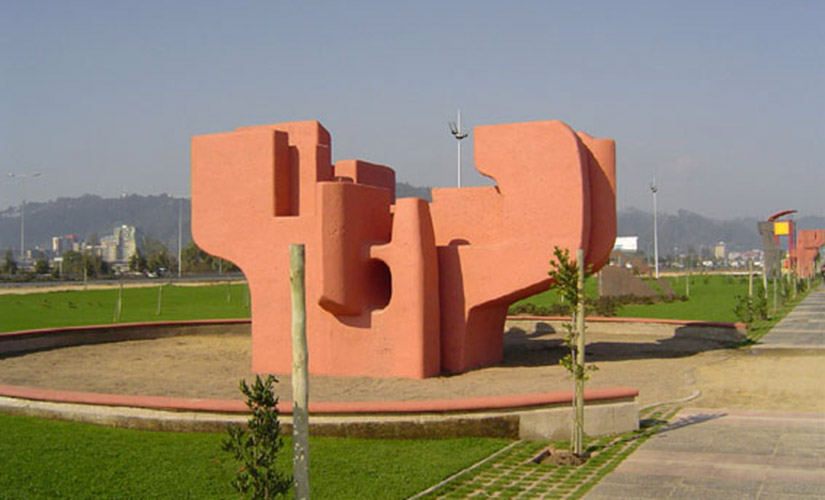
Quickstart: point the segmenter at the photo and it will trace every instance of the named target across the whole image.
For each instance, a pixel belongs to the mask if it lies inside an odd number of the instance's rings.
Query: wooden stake
[[[160,315],[162,311],[162,302],[163,288],[163,284],[160,284],[158,290],[157,304],[156,315]]]
[[[575,380],[575,410],[576,414],[573,449],[573,453],[580,457],[583,453],[584,423],[584,382],[585,372],[584,368],[585,358],[585,297],[584,292],[585,270],[584,253],[582,249],[578,249],[576,258],[578,267],[577,296],[578,303],[576,313],[576,355],[574,376]]]
[[[119,288],[117,300],[115,309],[114,322],[116,323],[120,321],[122,309],[122,302],[123,284],[121,280]]]
[[[290,244],[290,274],[292,305],[292,330],[293,364],[292,374],[293,396],[293,471],[295,486],[295,499],[310,499],[309,479],[308,405],[308,354],[306,332],[305,279],[305,248],[303,244]]]

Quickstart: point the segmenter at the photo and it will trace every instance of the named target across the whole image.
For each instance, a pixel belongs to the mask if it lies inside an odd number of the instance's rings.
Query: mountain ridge
[[[78,197],[63,197],[46,202],[27,203],[25,213],[26,247],[50,248],[52,236],[74,234],[83,239],[111,234],[115,227],[124,224],[135,226],[142,234],[162,242],[170,249],[177,249],[179,209],[181,218],[183,246],[190,242],[191,207],[189,199],[166,195],[131,195],[105,199],[99,195],[88,194]],[[757,228],[758,217],[743,217],[727,220],[713,219],[682,209],[674,213],[658,213],[659,253],[663,255],[693,251],[699,254],[704,248],[709,250],[720,241],[725,242],[729,251],[742,251],[762,247]],[[653,234],[653,214],[632,206],[617,213],[618,236],[638,236],[639,251],[652,254]],[[0,250],[19,249],[20,239],[19,207],[13,206],[0,211]],[[414,186],[400,181],[397,186],[397,197],[418,197],[430,200],[430,188]],[[825,216],[802,216],[795,219],[800,229],[825,229]]]

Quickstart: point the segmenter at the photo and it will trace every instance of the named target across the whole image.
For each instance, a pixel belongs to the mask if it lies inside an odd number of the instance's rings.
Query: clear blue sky
[[[394,167],[400,180],[419,185],[449,186],[455,183],[455,143],[446,126],[460,106],[467,126],[559,118],[579,130],[617,140],[619,206],[651,210],[650,179],[655,175],[660,187],[659,208],[670,213],[682,208],[718,218],[767,215],[780,209],[797,208],[802,214],[825,215],[825,96],[825,1],[697,1],[375,2],[117,1],[1,0],[0,43],[0,208],[18,203],[20,189],[5,173],[43,171],[43,177],[27,183],[27,198],[39,201],[88,193],[114,197],[121,193],[189,195],[189,137],[247,125],[318,118],[333,134],[333,159],[360,158]],[[472,175],[471,137],[464,145],[465,179],[481,184],[481,177]]]

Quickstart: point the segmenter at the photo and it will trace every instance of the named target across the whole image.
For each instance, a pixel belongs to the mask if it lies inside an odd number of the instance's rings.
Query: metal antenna
[[[449,122],[450,133],[456,138],[457,142],[457,186],[461,188],[461,140],[467,137],[469,133],[462,131],[461,122],[461,114],[459,108],[457,116],[457,122]]]
[[[8,177],[20,180],[21,185],[20,226],[20,232],[21,246],[20,250],[21,260],[21,266],[25,265],[25,218],[25,179],[34,178],[41,176],[42,172],[34,172],[32,173],[8,173]]]

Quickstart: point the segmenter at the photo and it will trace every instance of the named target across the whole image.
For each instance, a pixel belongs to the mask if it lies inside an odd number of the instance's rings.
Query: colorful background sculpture
[[[771,278],[778,277],[784,273],[795,273],[798,278],[810,278],[818,272],[817,267],[820,263],[820,250],[825,244],[825,230],[821,229],[811,230],[798,230],[794,219],[780,220],[784,217],[791,217],[797,210],[783,210],[772,215],[765,221],[758,223],[758,228],[763,241],[763,246],[765,253],[765,267],[766,277]],[[780,238],[786,237],[787,253],[784,258]]]
[[[815,276],[818,271],[817,266],[820,253],[820,248],[825,245],[825,230],[820,229],[816,230],[799,230],[797,233],[796,258],[799,278],[807,278]]]
[[[395,199],[395,174],[390,168],[357,160],[331,162],[331,135],[315,121],[238,128],[235,132],[193,137],[192,149],[193,236],[202,249],[238,264],[248,279],[252,298],[252,365],[255,372],[286,373],[291,369],[288,244],[306,244],[307,323],[310,372],[316,374],[422,378],[445,372],[459,372],[502,360],[503,329],[507,308],[512,302],[549,288],[548,268],[553,246],[584,249],[587,263],[597,269],[607,262],[616,235],[614,142],[575,132],[562,122],[552,121],[477,127],[475,132],[475,160],[478,171],[497,182],[495,186],[433,189],[433,203],[418,198]]]

